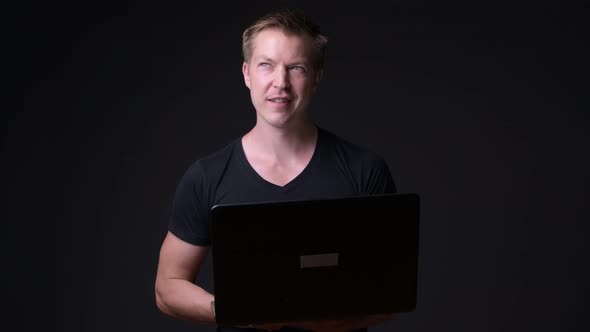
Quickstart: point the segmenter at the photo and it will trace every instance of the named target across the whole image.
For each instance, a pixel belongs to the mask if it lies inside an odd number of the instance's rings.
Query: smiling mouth
[[[286,98],[273,98],[271,99],[267,99],[270,101],[274,103],[282,103],[280,104],[288,103],[290,100]]]

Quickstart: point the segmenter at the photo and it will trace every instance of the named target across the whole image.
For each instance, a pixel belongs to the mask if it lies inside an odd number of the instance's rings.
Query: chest
[[[288,184],[298,177],[305,169],[307,164],[302,162],[300,163],[287,164],[255,163],[251,163],[251,166],[258,176],[269,183],[277,186],[282,187]]]
[[[331,164],[313,163],[307,166],[289,169],[278,169],[270,167],[266,168],[262,167],[257,169],[241,162],[233,163],[227,167],[221,180],[216,186],[215,195],[215,203],[223,203],[267,201],[293,200],[332,197],[343,197],[359,194],[358,185],[351,173],[346,171]]]

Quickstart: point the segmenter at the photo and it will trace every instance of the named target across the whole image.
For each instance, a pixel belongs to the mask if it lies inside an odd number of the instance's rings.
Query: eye
[[[262,68],[267,68],[271,66],[270,63],[262,62],[263,63],[259,63],[258,66]]]
[[[298,65],[294,65],[296,66],[292,66],[288,69],[293,70],[299,72],[306,72],[305,67]]]

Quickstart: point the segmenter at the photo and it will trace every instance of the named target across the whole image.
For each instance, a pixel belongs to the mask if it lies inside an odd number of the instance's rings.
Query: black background
[[[180,176],[194,160],[216,150],[247,131],[254,124],[254,112],[241,76],[241,31],[265,11],[295,4],[316,19],[330,39],[323,81],[310,109],[318,124],[385,156],[400,191],[421,193],[422,200],[419,295],[417,310],[373,331],[587,331],[590,327],[585,313],[588,308],[588,177],[587,36],[582,32],[586,25],[583,7],[556,1],[526,5],[438,1],[354,2],[298,1],[132,2],[59,2],[30,3],[4,13],[10,20],[5,52],[16,61],[4,63],[17,71],[13,82],[24,90],[24,108],[4,105],[2,115],[2,183],[4,198],[5,285],[10,296],[4,298],[22,330],[73,331],[208,331],[212,329],[172,319],[156,311],[153,288],[159,247],[166,231],[173,194]],[[210,263],[199,277],[205,288],[210,287]]]

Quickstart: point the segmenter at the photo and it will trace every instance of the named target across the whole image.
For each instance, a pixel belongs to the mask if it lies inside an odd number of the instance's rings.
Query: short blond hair
[[[286,33],[302,36],[306,35],[312,38],[312,59],[314,68],[322,70],[324,62],[326,45],[328,41],[327,37],[321,33],[318,25],[313,22],[300,10],[283,9],[266,14],[257,20],[244,31],[242,35],[242,54],[245,62],[249,62],[253,52],[253,42],[260,32],[266,29],[278,29]]]

